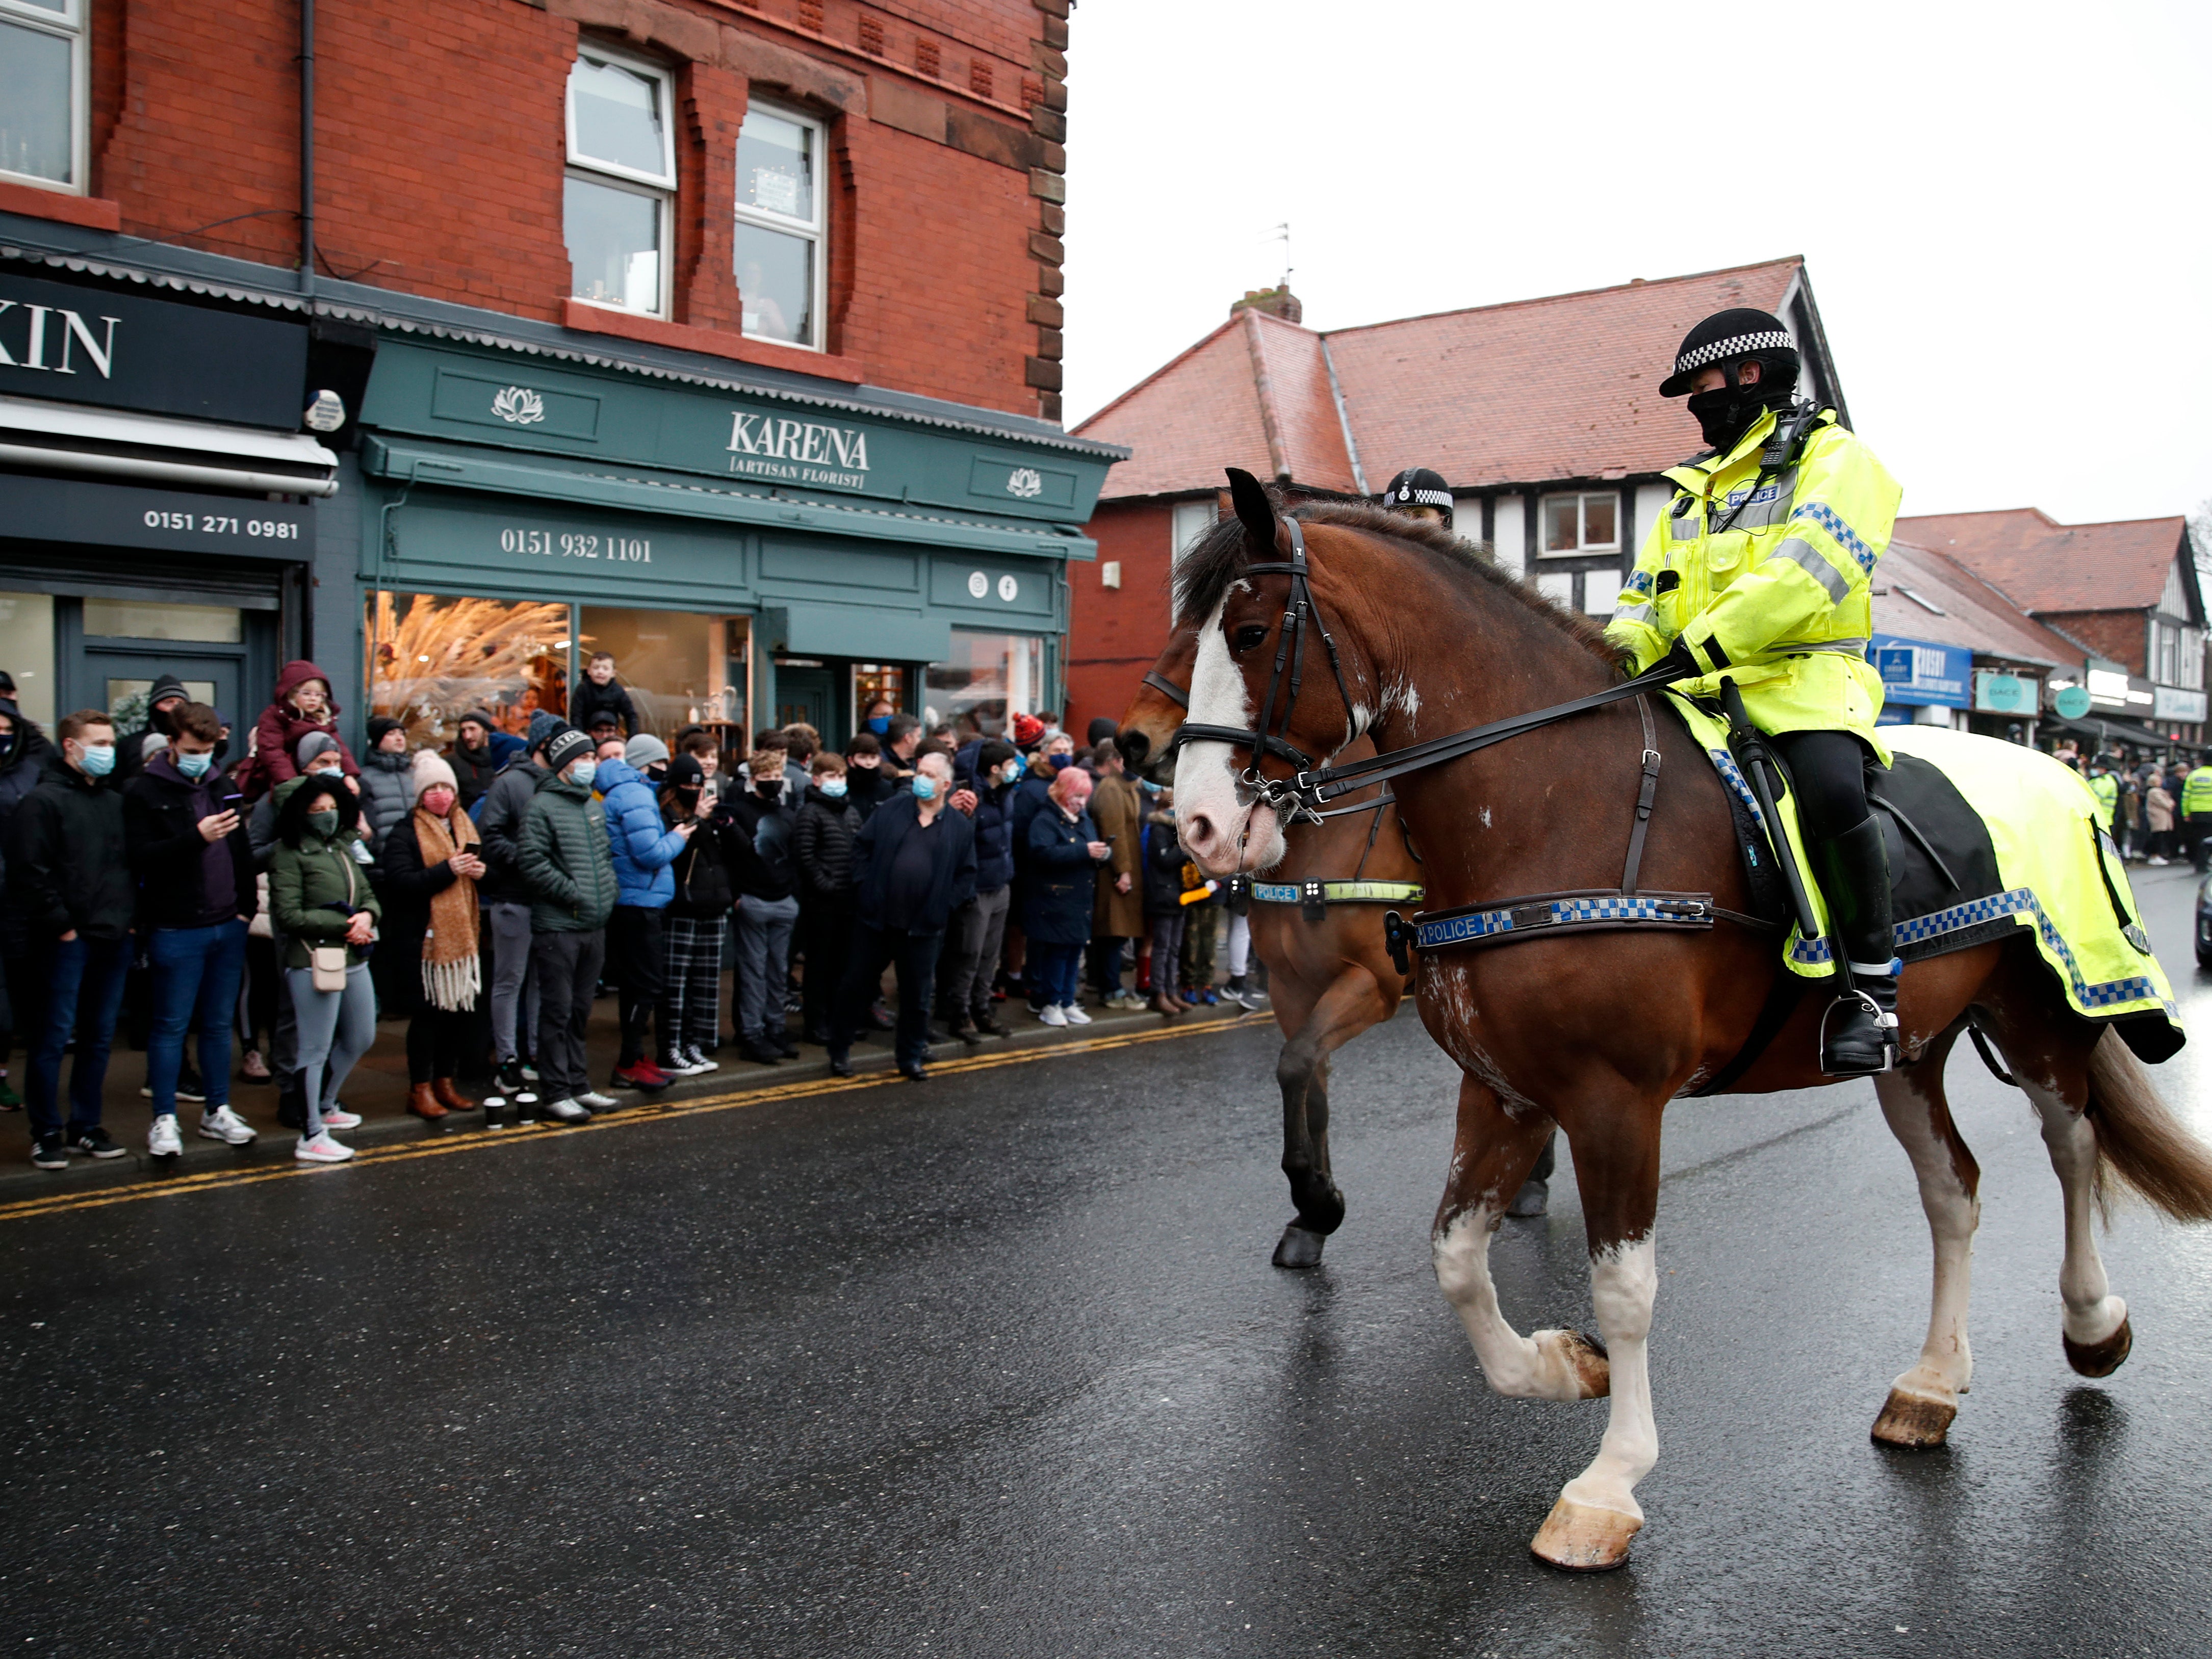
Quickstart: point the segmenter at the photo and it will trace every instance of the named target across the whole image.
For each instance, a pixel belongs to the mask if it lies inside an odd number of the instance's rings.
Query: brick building
[[[1249,296],[1222,326],[1083,422],[1078,434],[1128,446],[1130,459],[1115,465],[1090,526],[1100,562],[1070,568],[1073,594],[1068,680],[1071,724],[1122,710],[1168,632],[1166,585],[1173,550],[1213,518],[1224,466],[1237,465],[1290,489],[1373,495],[1401,468],[1422,465],[1443,474],[1457,500],[1455,526],[1561,604],[1608,616],[1640,542],[1672,489],[1659,475],[1700,447],[1694,422],[1656,392],[1682,336],[1700,319],[1725,307],[1753,306],[1783,317],[1799,341],[1806,393],[1845,407],[1802,258],[1325,331],[1303,327],[1294,298],[1279,290]]]
[[[26,94],[0,118],[0,653],[46,678],[33,712],[127,698],[156,659],[249,714],[276,660],[304,651],[332,670],[350,717],[381,706],[435,736],[470,702],[514,722],[560,701],[587,644],[615,647],[656,723],[807,717],[836,728],[874,695],[984,726],[1057,699],[1066,562],[1090,555],[1081,529],[1114,447],[1069,437],[1058,424],[1069,0],[372,0],[317,9],[311,0],[0,0],[0,42]],[[342,423],[303,432],[301,412],[324,391]]]

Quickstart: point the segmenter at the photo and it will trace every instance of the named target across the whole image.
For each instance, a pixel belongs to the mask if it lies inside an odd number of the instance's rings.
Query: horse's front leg
[[[1632,1489],[1656,1462],[1657,1443],[1646,1355],[1656,1285],[1653,1226],[1658,1188],[1661,1102],[1644,1103],[1625,1091],[1605,1105],[1584,1103],[1565,1121],[1586,1216],[1595,1311],[1610,1364],[1610,1413],[1601,1449],[1590,1465],[1565,1488],[1530,1547],[1538,1558],[1568,1570],[1598,1571],[1623,1565],[1644,1516]]]
[[[1285,1018],[1294,1019],[1294,1030],[1279,1057],[1278,1075],[1285,1114],[1282,1167],[1290,1184],[1297,1218],[1287,1224],[1272,1258],[1278,1268],[1310,1268],[1320,1264],[1325,1239],[1343,1222],[1346,1201],[1333,1178],[1328,1162],[1327,1079],[1328,1056],[1342,1043],[1382,1020],[1388,1007],[1381,991],[1366,969],[1355,965],[1347,967],[1302,1012],[1291,1003]],[[1279,994],[1278,1010],[1286,1006]]]
[[[1607,1391],[1607,1367],[1604,1347],[1577,1333],[1548,1328],[1523,1338],[1503,1316],[1487,1263],[1489,1246],[1511,1195],[1518,1191],[1552,1131],[1552,1120],[1536,1110],[1514,1116],[1488,1085],[1468,1075],[1462,1080],[1454,1151],[1447,1184],[1432,1230],[1432,1253],[1439,1287],[1461,1318],[1487,1379],[1497,1392],[1510,1396],[1569,1401],[1603,1396]]]

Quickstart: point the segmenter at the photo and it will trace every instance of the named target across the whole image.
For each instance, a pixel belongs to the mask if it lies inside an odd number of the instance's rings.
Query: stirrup
[[[1886,1012],[1872,995],[1855,987],[1837,995],[1823,1015],[1820,1029],[1819,1061],[1823,1075],[1840,1079],[1884,1074],[1896,1068],[1900,1056],[1899,1029],[1895,1014]],[[1838,1011],[1848,1008],[1869,1014],[1882,1037],[1882,1061],[1877,1066],[1838,1066],[1832,1062],[1831,1025]]]

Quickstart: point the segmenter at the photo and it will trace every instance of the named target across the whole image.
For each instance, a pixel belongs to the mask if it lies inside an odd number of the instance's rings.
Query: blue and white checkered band
[[[1448,492],[1427,489],[1417,489],[1408,485],[1401,485],[1389,498],[1394,503],[1423,505],[1449,509],[1454,507],[1455,499]]]
[[[1711,927],[1712,919],[1710,903],[1692,913],[1681,901],[1616,895],[1609,896],[1555,900],[1547,903],[1548,921],[1539,924],[1539,930],[1563,924],[1626,921]],[[1417,949],[1431,950],[1528,930],[1515,922],[1515,905],[1425,919],[1416,915],[1414,932]]]
[[[1795,342],[1787,332],[1770,331],[1741,335],[1707,343],[1678,356],[1674,374],[1686,374],[1712,363],[1762,350],[1795,350]]]
[[[1765,828],[1764,816],[1755,795],[1731,754],[1724,749],[1713,749],[1708,752],[1723,781],[1747,807],[1753,820],[1763,831]]]

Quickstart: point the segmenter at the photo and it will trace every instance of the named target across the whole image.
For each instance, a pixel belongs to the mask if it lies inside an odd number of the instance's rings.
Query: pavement
[[[1492,1395],[1431,1274],[1425,1235],[1449,1151],[1454,1072],[1408,1015],[1350,1045],[1336,1065],[1333,1143],[1351,1214],[1316,1272],[1279,1273],[1267,1257],[1286,1217],[1268,1021],[1138,1025],[946,1063],[929,1085],[817,1079],[562,1130],[396,1142],[337,1170],[249,1169],[0,1203],[0,1385],[14,1409],[0,1488],[0,1608],[26,1654],[794,1655],[2108,1655],[2212,1651],[2212,1399],[2201,1365],[2212,1322],[2212,1236],[2122,1208],[2102,1249],[2137,1336],[2127,1365],[2094,1383],[2067,1370],[2058,1344],[2059,1197],[2030,1113],[1962,1047],[1948,1074],[1954,1110],[1985,1171],[1974,1309],[1975,1386],[1943,1450],[1904,1455],[1870,1443],[1867,1428],[1925,1326],[1929,1247],[1909,1171],[1865,1085],[1676,1104],[1668,1119],[1652,1367],[1662,1449],[1631,1565],[1596,1578],[1556,1574],[1526,1553],[1553,1494],[1595,1452],[1605,1410]],[[1565,1157],[1547,1218],[1506,1225],[1492,1256],[1503,1301],[1521,1328],[1589,1320],[1580,1209]],[[2188,872],[2140,872],[2137,891],[2198,1043],[2154,1073],[2166,1097],[2212,1138],[2212,981],[2191,964]]]

